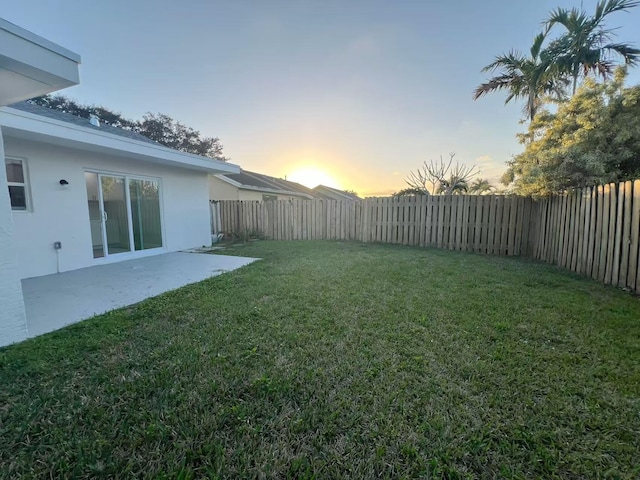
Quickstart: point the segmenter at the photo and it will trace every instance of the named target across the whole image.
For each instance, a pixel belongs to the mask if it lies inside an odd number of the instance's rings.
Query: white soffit
[[[80,56],[5,20],[0,17],[0,106],[7,105],[62,89],[79,83],[78,65],[81,61]]]

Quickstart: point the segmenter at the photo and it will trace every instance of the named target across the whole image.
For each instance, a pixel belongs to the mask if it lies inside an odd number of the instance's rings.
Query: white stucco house
[[[0,155],[3,166],[0,170],[0,325],[0,346],[27,338],[25,310],[21,286],[22,279],[207,245],[211,244],[209,210],[209,177],[214,174],[239,172],[239,166],[169,149],[135,133],[111,127],[21,101],[77,84],[79,56],[0,18]]]

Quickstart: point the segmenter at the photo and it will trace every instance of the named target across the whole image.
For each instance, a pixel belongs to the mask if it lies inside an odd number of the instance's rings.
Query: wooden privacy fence
[[[351,240],[425,246],[433,246],[450,249],[507,255],[523,255],[531,248],[529,242],[529,226],[533,203],[530,199],[522,197],[492,196],[419,196],[417,197],[377,198],[356,202],[326,200],[260,201],[228,201],[212,202],[212,210],[218,212],[219,223],[214,224],[214,230],[221,231],[228,235],[240,235],[253,234],[276,240],[313,240],[317,239],[338,240]]]
[[[640,180],[583,189],[566,196],[555,196],[538,201],[537,239],[532,256],[537,259],[558,265],[580,274],[589,276],[607,284],[611,284],[640,293],[640,269],[639,260],[640,238]]]
[[[349,240],[435,247],[502,255],[519,255],[555,264],[586,276],[640,293],[640,180],[583,189],[569,194],[540,199],[511,196],[429,196],[367,199],[359,202],[341,202],[329,200],[258,201],[229,201],[211,202],[213,232],[231,235],[254,235],[276,240]]]

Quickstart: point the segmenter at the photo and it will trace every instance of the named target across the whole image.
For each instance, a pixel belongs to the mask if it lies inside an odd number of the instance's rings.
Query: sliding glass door
[[[94,258],[162,247],[162,235],[160,205],[160,186],[157,180],[123,176],[85,172],[93,252]]]
[[[106,236],[107,255],[131,252],[131,250],[128,214],[125,185],[126,181],[125,177],[118,177],[114,176],[100,175],[100,181],[102,197],[103,225]]]
[[[159,186],[159,182],[154,180],[129,179],[129,190],[132,220],[134,247],[136,251],[162,247],[162,237],[160,215]]]

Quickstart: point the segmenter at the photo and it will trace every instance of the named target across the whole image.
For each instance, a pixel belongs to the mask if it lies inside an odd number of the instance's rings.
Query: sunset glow
[[[291,173],[287,175],[287,180],[293,181],[301,184],[309,188],[313,188],[319,185],[323,185],[340,189],[342,188],[339,182],[327,172],[315,167],[304,167],[296,169]]]

